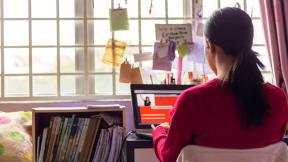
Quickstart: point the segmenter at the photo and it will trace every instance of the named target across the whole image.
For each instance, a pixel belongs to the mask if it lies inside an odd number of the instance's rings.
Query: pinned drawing
[[[175,58],[175,53],[176,43],[172,41],[170,41],[167,43],[155,42],[154,45],[153,61],[153,65],[152,69],[155,70],[160,70],[171,71],[172,66],[172,62]]]

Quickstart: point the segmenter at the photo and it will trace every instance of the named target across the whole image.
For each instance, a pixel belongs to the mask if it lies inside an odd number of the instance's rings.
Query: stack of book
[[[112,126],[108,128],[107,127],[109,124],[102,118],[100,114],[91,116],[87,118],[77,117],[74,113],[71,117],[55,116],[51,117],[49,127],[43,129],[42,137],[41,135],[37,137],[37,162],[80,162],[99,161],[98,159],[104,159],[100,161],[116,162],[118,157],[120,153],[123,135],[124,131],[122,127],[118,126]],[[104,122],[105,129],[102,128]]]

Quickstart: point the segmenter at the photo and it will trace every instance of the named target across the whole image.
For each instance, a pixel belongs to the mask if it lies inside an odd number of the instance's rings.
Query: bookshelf
[[[111,117],[110,118],[116,118],[121,121],[116,125],[123,127],[123,132],[125,133],[126,118],[125,115],[125,108],[124,106],[116,107],[108,107],[106,106],[102,108],[100,107],[95,108],[77,107],[64,107],[66,108],[60,107],[45,107],[33,108],[32,111],[32,131],[33,153],[33,162],[37,162],[38,156],[37,158],[37,154],[39,157],[39,151],[41,147],[41,143],[43,135],[44,129],[47,128],[51,127],[51,118],[60,117],[63,119],[61,120],[68,118],[72,118],[73,113],[75,118],[84,118],[86,119],[105,114]],[[103,126],[102,123],[99,127],[97,132],[94,138],[96,138],[95,143],[94,145],[95,145],[100,135],[100,129],[103,129],[103,127],[109,128],[109,125],[107,125]],[[91,157],[92,159],[96,148],[96,146],[92,146],[94,148],[93,149]],[[41,140],[37,140],[40,136]],[[62,126],[64,125],[63,123]]]

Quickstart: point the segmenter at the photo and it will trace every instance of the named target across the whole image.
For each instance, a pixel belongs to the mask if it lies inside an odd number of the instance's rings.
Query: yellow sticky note
[[[126,42],[118,41],[116,40],[112,41],[112,39],[109,39],[108,44],[107,42],[106,47],[103,59],[102,60],[103,63],[106,64],[112,65],[114,67],[118,67],[122,64],[123,60],[123,57],[127,44]]]
[[[114,31],[129,30],[129,23],[127,9],[125,8],[121,8],[117,9],[110,9],[109,16],[110,14],[110,31]]]

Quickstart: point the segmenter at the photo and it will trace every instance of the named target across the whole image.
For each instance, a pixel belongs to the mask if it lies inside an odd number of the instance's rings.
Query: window
[[[128,0],[126,5],[125,0],[100,0],[102,1],[91,0],[0,0],[0,67],[0,100],[51,100],[62,99],[60,100],[87,99],[128,98],[129,90],[129,84],[118,83],[119,73],[119,69],[103,64],[102,59],[105,50],[105,46],[109,38],[114,38],[128,43],[125,53],[125,57],[132,60],[134,54],[153,51],[153,44],[155,40],[155,34],[154,23],[191,23],[192,17],[192,0],[153,0],[152,14],[149,14],[150,4],[151,0]],[[203,0],[204,14],[204,20],[215,9],[225,6],[234,6],[234,2],[239,2],[243,8],[249,13],[253,10],[253,21],[255,25],[255,29],[262,29],[259,8],[256,0],[233,0]],[[129,31],[110,32],[109,19],[109,8],[117,8],[119,4],[123,7],[128,8],[129,21],[130,27]],[[262,54],[264,62],[267,63],[267,54],[262,30],[255,30],[255,44],[254,48]],[[146,61],[139,64],[142,66],[151,66],[151,61]],[[158,75],[159,79],[166,77],[163,75]]]

